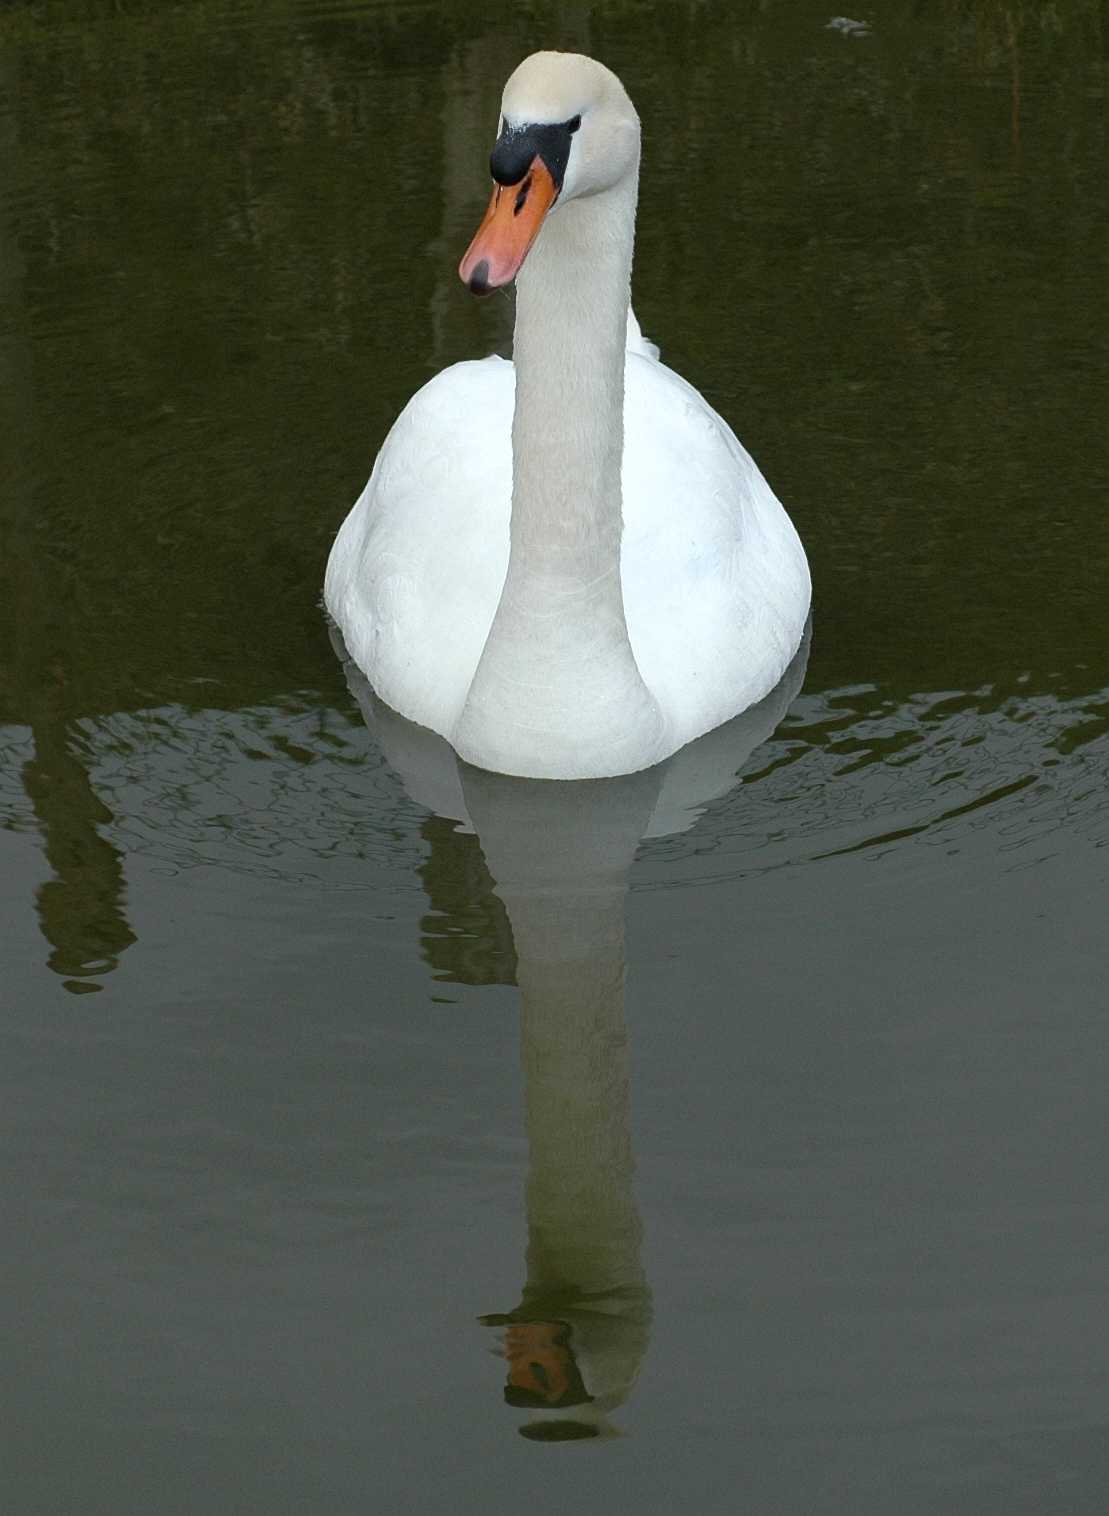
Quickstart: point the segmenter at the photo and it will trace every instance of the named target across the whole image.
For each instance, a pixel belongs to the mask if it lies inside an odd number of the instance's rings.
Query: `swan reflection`
[[[519,992],[528,1146],[526,1275],[518,1305],[480,1318],[501,1331],[505,1404],[528,1413],[520,1434],[536,1440],[567,1440],[616,1434],[611,1415],[631,1394],[647,1350],[653,1304],[641,1257],[642,1227],[634,1195],[628,1038],[624,1013],[625,905],[630,869],[641,839],[687,830],[710,801],[729,792],[750,754],[776,728],[802,683],[808,652],[808,635],[779,686],[762,702],[653,769],[617,779],[569,782],[514,779],[467,767],[441,738],[404,720],[378,702],[353,664],[346,662],[347,680],[385,754],[413,799],[477,838],[486,867],[463,875],[490,885],[511,930]],[[466,901],[469,919],[491,919],[488,902]],[[434,859],[424,879],[434,899]],[[441,847],[451,835],[432,829]],[[504,963],[503,943],[494,956]]]

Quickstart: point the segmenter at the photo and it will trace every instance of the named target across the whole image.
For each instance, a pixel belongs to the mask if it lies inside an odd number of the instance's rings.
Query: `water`
[[[0,726],[6,1495],[13,1513],[465,1511],[1101,1513],[1107,1484],[1105,884],[1109,873],[1109,654],[1105,632],[1109,223],[1105,94],[1109,33],[1099,4],[878,4],[831,28],[832,7],[615,4],[504,12],[415,4],[9,4],[0,17]],[[430,372],[510,341],[511,301],[469,301],[452,272],[485,202],[484,169],[502,80],[526,50],[551,43],[594,51],[621,72],[645,120],[645,157],[635,292],[643,328],[734,423],[802,530],[817,584],[811,649],[770,703],[658,774],[564,790],[460,772],[443,748],[380,712],[335,656],[317,602],[328,545],[392,416]]]

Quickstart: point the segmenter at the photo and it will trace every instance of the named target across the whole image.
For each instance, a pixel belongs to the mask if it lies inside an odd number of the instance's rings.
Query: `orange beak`
[[[550,207],[558,196],[558,188],[539,154],[533,158],[523,179],[513,185],[496,185],[484,217],[459,266],[460,277],[474,294],[481,295],[510,283],[517,275]]]

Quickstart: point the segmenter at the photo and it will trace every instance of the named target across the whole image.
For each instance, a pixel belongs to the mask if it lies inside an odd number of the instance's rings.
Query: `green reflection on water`
[[[120,863],[74,733],[82,718],[169,705],[242,710],[306,690],[348,708],[317,605],[327,547],[392,418],[414,388],[442,365],[510,342],[511,301],[470,302],[453,271],[485,198],[485,162],[502,81],[523,52],[550,43],[595,51],[623,75],[644,119],[645,149],[635,292],[643,327],[735,425],[798,522],[813,562],[817,615],[809,688],[869,685],[875,710],[933,690],[1091,698],[1109,683],[1105,625],[1109,238],[1105,88],[1108,39],[1101,4],[889,3],[875,9],[866,38],[828,31],[828,5],[607,4],[496,10],[421,4],[201,3],[9,5],[0,19],[0,366],[0,720],[33,729],[27,788],[58,878],[40,899],[58,967],[111,963],[127,944]],[[467,971],[494,981],[512,970],[503,939]],[[863,748],[858,761],[895,761],[911,734]]]

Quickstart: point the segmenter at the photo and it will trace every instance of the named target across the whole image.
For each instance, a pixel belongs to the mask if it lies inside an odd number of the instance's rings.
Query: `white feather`
[[[695,389],[661,363],[627,305],[638,158],[638,121],[617,79],[591,60],[544,53],[524,62],[505,90],[523,115],[529,83],[564,120],[592,99],[580,133],[588,154],[566,170],[578,198],[556,205],[518,278],[516,354],[530,375],[518,408],[514,365],[495,357],[454,365],[432,379],[410,400],[385,441],[365,490],[340,530],[328,564],[324,598],[353,658],[380,697],[400,713],[440,734],[478,766],[531,777],[578,778],[630,772],[656,762],[763,698],[777,683],[801,641],[811,597],[807,560],[788,516],[731,430]],[[624,166],[608,186],[589,181],[622,152]]]

